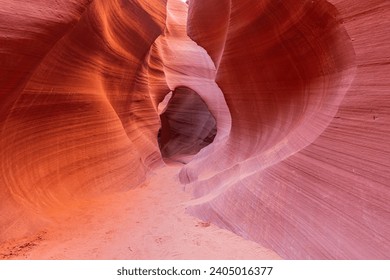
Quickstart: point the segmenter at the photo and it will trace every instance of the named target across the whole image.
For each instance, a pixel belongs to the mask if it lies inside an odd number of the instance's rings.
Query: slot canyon
[[[383,0],[0,0],[0,259],[390,259],[390,1]]]

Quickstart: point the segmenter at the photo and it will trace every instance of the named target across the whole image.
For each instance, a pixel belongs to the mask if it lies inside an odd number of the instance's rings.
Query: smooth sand
[[[0,259],[170,259],[281,259],[278,255],[254,242],[246,240],[233,233],[191,216],[185,213],[185,203],[190,200],[190,194],[185,193],[177,178],[177,174],[180,168],[181,164],[171,164],[155,171],[151,176],[148,182],[140,187],[127,192],[103,197],[87,204],[68,217],[45,228],[32,236],[22,239],[9,242],[0,246]]]

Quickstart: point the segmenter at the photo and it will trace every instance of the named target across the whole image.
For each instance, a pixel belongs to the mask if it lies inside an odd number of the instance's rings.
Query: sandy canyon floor
[[[276,253],[257,244],[207,222],[200,220],[185,213],[186,204],[192,196],[184,191],[176,176],[182,165],[173,163],[159,169],[153,173],[147,183],[130,191],[100,198],[81,207],[69,217],[52,223],[33,235],[23,239],[15,240],[0,245],[0,259],[281,259]]]

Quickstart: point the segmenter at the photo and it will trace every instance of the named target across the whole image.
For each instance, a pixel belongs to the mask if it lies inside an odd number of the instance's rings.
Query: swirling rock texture
[[[284,259],[378,259],[390,257],[390,180],[389,81],[390,61],[389,2],[382,0],[363,1],[341,0],[190,0],[187,4],[177,0],[158,1],[136,0],[55,1],[39,0],[10,1],[0,0],[0,227],[0,240],[5,241],[31,235],[52,223],[60,223],[64,216],[84,208],[90,214],[95,204],[85,202],[95,199],[114,201],[111,196],[121,192],[132,198],[130,206],[136,207],[142,192],[130,190],[154,182],[164,189],[167,175],[172,176],[172,161],[185,162],[176,166],[178,180],[175,192],[187,191],[193,196],[186,204],[187,212],[204,220],[205,225],[214,224],[273,250]],[[171,92],[171,100],[163,98]],[[157,193],[160,188],[148,187]]]
[[[165,24],[165,4],[162,0],[151,5],[144,1],[51,1],[35,1],[2,1],[2,26],[10,26],[2,31],[1,59],[2,71],[2,105],[1,158],[2,236],[13,236],[12,230],[20,233],[22,228],[28,231],[32,213],[40,218],[72,208],[71,204],[79,199],[130,188],[144,181],[147,167],[160,158],[155,133],[159,126],[159,118],[153,109],[153,100],[145,97],[150,93],[157,95],[168,87],[162,85],[157,89],[149,88],[147,69],[142,66],[146,63],[152,43],[163,31]],[[21,212],[15,221],[13,211]]]

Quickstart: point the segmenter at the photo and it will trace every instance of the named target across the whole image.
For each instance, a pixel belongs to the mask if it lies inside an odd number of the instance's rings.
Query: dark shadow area
[[[159,146],[163,157],[186,162],[188,158],[198,153],[203,148],[212,143],[217,132],[216,121],[203,100],[194,90],[186,87],[178,87],[173,92],[172,96],[163,112],[160,116],[161,122],[161,129],[159,130],[158,137]]]

